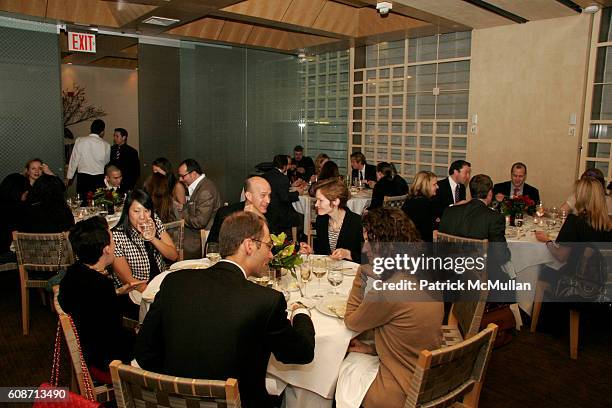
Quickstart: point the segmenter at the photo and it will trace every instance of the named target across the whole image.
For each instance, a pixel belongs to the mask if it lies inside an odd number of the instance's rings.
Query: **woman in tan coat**
[[[419,353],[423,349],[438,349],[441,339],[441,328],[444,312],[443,303],[416,292],[387,291],[371,289],[365,294],[367,280],[377,279],[387,283],[405,280],[415,280],[414,276],[402,272],[386,271],[378,275],[373,273],[371,265],[363,265],[355,277],[348,301],[345,319],[346,328],[362,333],[371,330],[374,334],[374,344],[368,344],[356,339],[352,340],[348,349],[349,353],[341,369],[336,396],[338,407],[359,406],[359,402],[366,408],[386,407],[384,408],[404,407],[407,391]],[[367,213],[363,220],[364,236],[366,243],[377,256],[393,256],[410,248],[421,254],[416,227],[400,209],[380,208]],[[411,242],[415,244],[404,244],[406,248],[391,247],[398,242]],[[341,401],[341,394],[347,395],[354,401],[347,403]],[[364,393],[362,401],[357,401]]]

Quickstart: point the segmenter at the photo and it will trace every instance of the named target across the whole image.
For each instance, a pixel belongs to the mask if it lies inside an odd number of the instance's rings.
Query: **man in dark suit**
[[[511,180],[501,183],[495,184],[493,191],[496,200],[500,202],[507,198],[515,196],[527,196],[537,204],[540,200],[539,192],[538,189],[526,183],[527,171],[526,164],[519,162],[512,164],[511,171]]]
[[[184,259],[198,259],[203,256],[200,230],[204,229],[208,229],[212,226],[216,212],[221,206],[221,202],[220,195],[216,186],[210,179],[205,176],[201,167],[197,161],[193,159],[186,159],[181,164],[178,169],[179,180],[184,183],[187,187],[189,197],[187,202],[180,208],[185,224],[183,248],[184,248]]]
[[[447,208],[442,217],[439,227],[439,231],[445,233],[473,239],[488,239],[489,243],[487,266],[488,278],[494,280],[507,280],[508,276],[501,270],[501,266],[510,260],[510,252],[507,246],[505,236],[505,217],[500,213],[488,208],[493,198],[493,183],[490,177],[479,173],[471,179],[469,185],[472,198],[469,202]],[[504,301],[498,297],[496,301]]]
[[[267,265],[272,257],[272,242],[264,218],[250,212],[240,212],[227,217],[221,228],[220,253],[224,259],[206,270],[186,270],[174,272],[165,278],[139,333],[135,348],[136,360],[143,369],[180,377],[222,380],[237,378],[243,407],[265,408],[271,406],[265,385],[266,370],[272,352],[278,361],[288,364],[308,364],[314,357],[315,333],[308,309],[298,308],[291,311],[291,321],[287,317],[285,298],[280,292],[249,282],[246,277],[267,275]]]
[[[231,214],[241,211],[251,211],[265,217],[269,203],[270,205],[271,188],[269,183],[263,177],[257,176],[253,176],[246,179],[244,185],[245,197],[245,201],[221,207],[217,212],[215,216],[213,225],[208,236],[207,242],[219,242],[219,232],[224,220]]]
[[[452,205],[464,203],[466,199],[466,189],[465,184],[470,180],[471,166],[469,162],[462,160],[456,160],[449,166],[449,176],[446,178],[438,181],[438,189],[434,201],[437,217],[441,218],[443,213],[448,207]]]
[[[299,196],[304,190],[303,182],[299,179],[294,185],[296,191],[290,192],[290,183],[286,173],[288,166],[288,160],[286,155],[276,155],[273,160],[274,168],[265,173],[263,176],[268,182],[271,188],[271,196],[266,217],[271,233],[289,232],[292,227],[303,227],[303,218],[296,211],[293,207],[292,203],[299,200]]]
[[[356,152],[351,154],[350,159],[351,159],[352,175],[352,181],[355,186],[355,180],[361,180],[363,183],[371,188],[373,188],[377,180],[376,171],[376,166],[368,164],[364,155],[360,152]]]
[[[116,128],[114,131],[114,140],[115,144],[111,147],[110,163],[115,165],[121,170],[123,179],[122,184],[122,188],[126,191],[130,191],[134,189],[140,175],[140,163],[137,150],[127,144],[128,133],[126,129],[122,128]]]
[[[308,182],[315,171],[315,167],[312,158],[304,155],[304,151],[303,146],[299,145],[294,148],[294,155],[291,168],[295,176],[307,182]]]

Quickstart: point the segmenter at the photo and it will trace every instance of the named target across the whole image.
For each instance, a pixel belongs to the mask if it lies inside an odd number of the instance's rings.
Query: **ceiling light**
[[[599,6],[595,5],[591,5],[582,9],[582,11],[583,13],[594,14],[598,12],[599,10]]]
[[[170,18],[156,16],[152,16],[143,21],[142,23],[155,25],[164,26],[169,26],[174,24],[180,21],[181,20]]]

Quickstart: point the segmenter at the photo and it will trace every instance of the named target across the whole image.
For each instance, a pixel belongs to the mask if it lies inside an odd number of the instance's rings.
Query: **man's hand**
[[[375,181],[369,180],[371,181],[367,181],[367,185],[371,188],[373,189],[376,183],[376,181]]]
[[[66,187],[70,187],[72,185],[73,181],[73,179],[65,179],[65,183]]]
[[[296,171],[301,174],[304,174],[305,172],[305,171],[304,167],[297,167]]]
[[[547,233],[546,233],[542,231],[535,231],[535,235],[537,240],[540,242],[546,242],[550,240],[550,238]]]

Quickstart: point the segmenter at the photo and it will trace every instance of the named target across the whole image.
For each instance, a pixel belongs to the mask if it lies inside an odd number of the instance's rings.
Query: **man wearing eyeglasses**
[[[221,207],[221,202],[220,195],[216,186],[210,179],[205,176],[199,163],[193,159],[186,159],[180,165],[178,169],[179,180],[187,186],[189,198],[187,202],[179,208],[185,223],[184,239],[183,243],[184,259],[198,259],[203,257],[200,235],[200,230],[205,229],[209,229],[212,225],[216,211]]]
[[[315,333],[308,309],[299,304],[293,306],[288,320],[285,297],[279,292],[246,280],[250,276],[262,276],[268,273],[268,262],[272,259],[270,234],[264,218],[253,212],[239,212],[228,216],[221,226],[219,248],[223,260],[204,270],[183,270],[167,275],[145,319],[136,343],[135,354],[138,364],[144,369],[168,375],[192,378],[218,379],[237,378],[239,386],[242,406],[246,408],[264,408],[273,406],[272,398],[267,394],[265,383],[267,367],[272,352],[278,361],[287,364],[308,364],[314,359]]]

